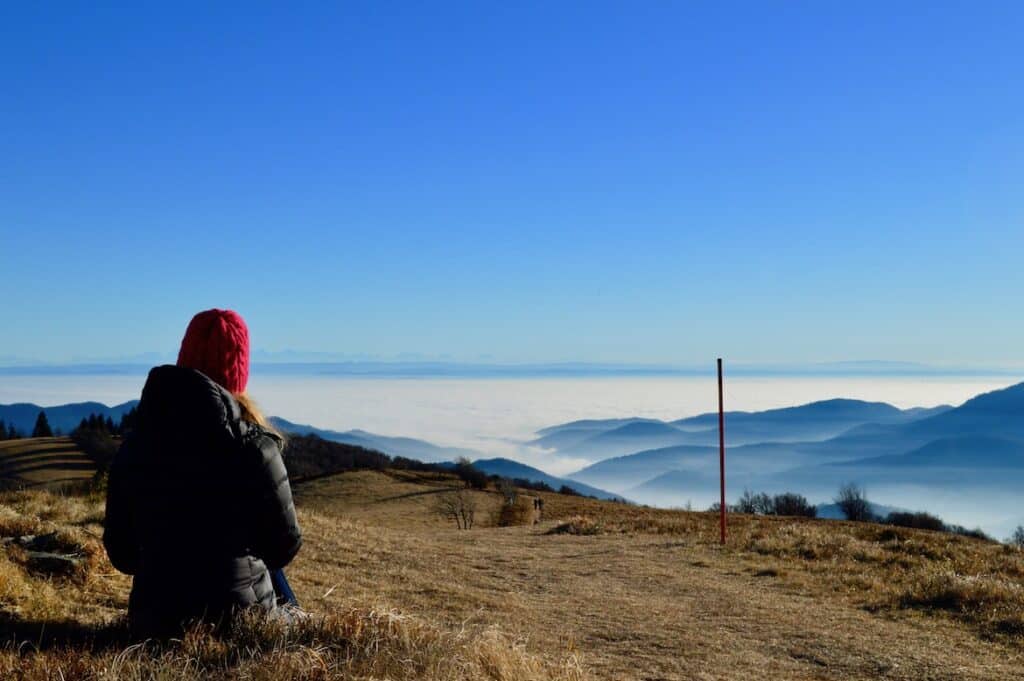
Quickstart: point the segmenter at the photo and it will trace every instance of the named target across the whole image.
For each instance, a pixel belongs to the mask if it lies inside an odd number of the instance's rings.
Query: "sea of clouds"
[[[526,444],[540,428],[573,420],[637,416],[670,420],[717,409],[717,384],[713,377],[451,378],[360,378],[356,377],[264,375],[253,374],[248,389],[266,412],[296,422],[334,430],[360,429],[383,435],[420,438],[439,445],[464,447],[479,451],[482,457],[505,456],[561,476],[593,462],[589,459],[564,456]],[[1012,381],[999,377],[875,377],[739,377],[726,380],[725,400],[727,410],[759,410],[839,397],[889,402],[899,407],[957,405],[976,394],[1008,385]],[[138,398],[144,381],[143,375],[0,375],[0,403],[33,402],[44,406],[89,400],[112,404]]]

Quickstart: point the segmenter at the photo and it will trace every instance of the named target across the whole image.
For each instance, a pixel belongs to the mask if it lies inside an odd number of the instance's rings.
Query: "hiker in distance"
[[[197,620],[225,624],[234,613],[253,607],[289,618],[289,608],[279,605],[271,574],[289,563],[301,547],[301,535],[282,454],[283,439],[264,418],[245,392],[249,370],[249,337],[245,321],[234,311],[213,309],[198,313],[187,327],[176,365],[157,366],[150,371],[138,406],[138,422],[115,457],[109,473],[104,543],[113,567],[134,577],[127,613],[132,634],[142,638],[180,635],[184,625]],[[290,592],[285,581],[277,591]]]

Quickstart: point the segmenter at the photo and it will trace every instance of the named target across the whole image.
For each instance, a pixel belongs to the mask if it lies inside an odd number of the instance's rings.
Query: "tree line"
[[[59,428],[55,431],[51,428],[44,411],[40,411],[32,431],[30,437],[34,438],[39,437],[51,437],[62,434]],[[22,431],[16,428],[13,423],[7,424],[0,418],[0,440],[14,440],[26,437]]]
[[[0,441],[5,440],[13,440],[21,438],[25,436],[22,432],[15,428],[14,424],[8,424],[3,421],[5,420],[0,419]]]
[[[76,433],[84,431],[94,431],[103,432],[115,437],[123,437],[134,425],[137,418],[137,409],[133,407],[130,411],[122,415],[120,420],[116,422],[109,416],[93,413],[82,419],[78,425],[70,434],[74,437]],[[14,439],[62,436],[64,434],[60,428],[52,428],[45,411],[40,410],[30,434],[27,435],[12,423],[7,423],[0,418],[0,440],[14,440]]]
[[[90,430],[104,432],[116,437],[124,437],[134,428],[138,417],[137,407],[133,407],[129,411],[123,414],[117,423],[109,416],[93,413],[86,417],[82,418],[78,425],[72,433]]]

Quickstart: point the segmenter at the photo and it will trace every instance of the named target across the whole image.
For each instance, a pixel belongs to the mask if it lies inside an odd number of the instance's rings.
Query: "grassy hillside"
[[[25,487],[40,487],[57,488],[90,480],[96,470],[95,464],[67,437],[31,438],[6,441],[0,441],[0,488]]]
[[[492,515],[502,501],[494,490],[470,492],[478,505],[478,526],[461,532],[435,512],[436,500],[460,484],[453,478],[429,472],[364,470],[312,479],[296,488],[307,543],[288,573],[304,606],[327,617],[290,633],[249,622],[222,641],[200,631],[165,649],[122,651],[127,645],[117,619],[125,607],[129,580],[113,571],[98,544],[103,507],[98,497],[61,497],[37,490],[0,495],[0,537],[57,531],[61,550],[83,559],[72,575],[56,576],[33,570],[16,544],[0,549],[0,595],[6,651],[0,657],[2,678],[176,678],[199,675],[254,678],[461,679],[1024,679],[1024,593],[1017,584],[1024,578],[1024,555],[1016,549],[956,536],[863,524],[734,516],[728,546],[717,545],[717,518],[708,514],[657,510],[542,492],[546,516],[540,524],[496,528]]]
[[[114,571],[101,546],[103,509],[101,495],[67,496],[37,490],[0,493],[0,538],[48,537],[48,548],[74,565],[68,570],[54,570],[34,563],[32,553],[22,548],[19,541],[5,541],[0,549],[0,679],[145,679],[238,678],[276,680],[301,679],[371,679],[469,681],[479,679],[527,681],[588,679],[571,650],[555,660],[539,656],[494,626],[449,623],[434,613],[398,609],[383,598],[349,594],[326,595],[315,582],[316,564],[336,565],[338,560],[357,559],[351,544],[331,555],[320,553],[330,547],[329,538],[368,539],[375,530],[367,524],[301,512],[311,548],[303,552],[310,556],[291,573],[300,597],[321,616],[290,629],[255,619],[244,621],[226,636],[216,636],[199,626],[182,639],[166,645],[131,646],[122,623],[131,579]]]

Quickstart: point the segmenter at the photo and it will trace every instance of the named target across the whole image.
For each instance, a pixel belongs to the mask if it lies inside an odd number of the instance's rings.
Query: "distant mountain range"
[[[726,414],[727,423],[726,434],[727,444],[736,445],[764,442],[795,442],[830,438],[863,424],[901,424],[939,414],[953,408],[947,405],[931,408],[916,408],[901,410],[888,404],[847,399],[832,399],[799,406],[756,412],[732,412]],[[701,444],[718,444],[718,414],[704,414],[672,422],[675,427],[693,432],[701,437]]]
[[[602,499],[623,499],[623,497],[601,489],[584,484],[574,480],[553,476],[533,467],[505,458],[494,458],[490,459],[480,459],[473,461],[474,467],[490,475],[496,475],[512,479],[523,479],[546,484],[556,490],[566,486],[583,495],[596,497]]]
[[[40,411],[44,412],[52,429],[67,433],[77,427],[82,419],[94,414],[99,414],[105,418],[109,417],[117,423],[122,416],[139,403],[136,399],[112,407],[96,402],[73,403],[49,407],[44,407],[31,403],[18,403],[0,406],[0,419],[9,424],[13,424],[16,429],[27,436],[32,432]]]
[[[471,449],[439,446],[426,441],[412,438],[385,436],[358,430],[351,430],[342,432],[318,428],[310,425],[293,423],[280,417],[271,417],[270,421],[281,431],[303,435],[313,434],[326,440],[355,445],[374,450],[393,456],[399,456],[432,463],[448,461],[464,457],[472,460],[480,457],[482,453]]]
[[[747,444],[818,441],[835,437],[863,425],[881,426],[907,423],[943,413],[952,408],[947,406],[901,410],[888,404],[847,399],[833,399],[793,407],[756,412],[726,412],[726,444],[733,447]],[[601,459],[678,445],[718,446],[718,413],[709,413],[669,422],[641,418],[577,421],[538,430],[539,437],[528,444],[554,450],[568,456]]]
[[[570,475],[572,479],[597,485],[610,485],[623,492],[647,481],[651,481],[664,474],[689,470],[703,474],[717,461],[718,448],[688,445],[680,445],[643,451],[628,455],[608,458],[586,467]]]
[[[772,493],[796,491],[814,500],[831,499],[840,483],[855,482],[889,498],[899,505],[924,507],[941,515],[949,503],[959,504],[965,513],[976,507],[987,510],[998,498],[1003,525],[990,525],[998,532],[1024,519],[1024,511],[1010,504],[1024,487],[1024,383],[976,396],[958,407],[900,410],[885,404],[835,400],[768,412],[726,414],[726,432],[741,433],[740,440],[758,436],[778,438],[727,447],[727,478],[731,498],[744,488]],[[653,447],[602,459],[568,476],[572,479],[610,490],[649,504],[678,505],[689,499],[708,500],[718,492],[718,452],[715,446],[681,444]],[[577,455],[588,445],[623,442],[623,433],[632,433],[635,443],[660,445],[673,436],[665,427],[700,429],[717,421],[717,415],[705,415],[667,423],[646,421],[609,422],[603,431],[600,422],[587,422],[588,436],[565,449]],[[579,424],[566,424],[537,433],[549,442],[561,432],[578,433]],[[819,439],[792,440],[796,435],[825,434],[842,431]]]
[[[933,468],[973,469],[986,468],[1004,468],[1024,470],[1024,442],[983,435],[966,435],[958,437],[946,438],[934,441],[904,454],[873,457],[839,462],[830,465],[840,467],[870,467],[901,468],[926,466]]]
[[[691,471],[673,469],[658,474],[653,477],[630,488],[627,493],[637,499],[679,496],[679,506],[683,501],[682,496],[678,495],[679,490],[691,489],[698,485],[704,484],[707,479],[705,475]]]

